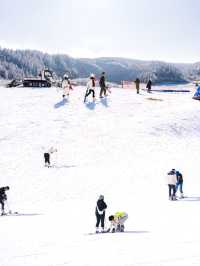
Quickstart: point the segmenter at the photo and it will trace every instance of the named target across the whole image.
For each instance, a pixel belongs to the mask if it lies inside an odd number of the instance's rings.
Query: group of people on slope
[[[95,94],[96,82],[95,76],[94,74],[90,74],[89,81],[88,81],[86,86],[87,88],[85,95],[85,97],[84,101],[85,101],[87,97],[91,94],[93,98],[93,100],[95,100],[96,92]],[[71,89],[72,91],[72,85],[68,75],[65,74],[62,81],[63,97],[64,99],[67,95],[68,97]],[[100,89],[100,93],[99,97],[102,98],[104,97],[102,96],[107,96],[108,85],[107,87],[106,85],[105,76],[105,72],[102,72],[101,75],[99,82]]]
[[[124,212],[117,212],[113,215],[110,215],[108,219],[109,219],[110,223],[110,227],[106,230],[105,229],[105,213],[107,206],[107,205],[104,200],[104,196],[102,195],[100,195],[97,202],[95,211],[96,219],[96,233],[100,233],[111,232],[113,233],[118,232],[124,232],[125,226],[124,228],[124,223],[128,218],[128,214]],[[101,228],[98,227],[101,225]]]
[[[140,79],[139,78],[135,78],[137,79],[133,82],[135,83],[136,89],[137,94],[139,94],[140,88]],[[149,79],[146,86],[148,94],[149,93],[151,93],[152,81]]]
[[[172,169],[167,175],[167,181],[169,192],[169,200],[177,200],[177,196],[176,193],[178,192],[178,188],[180,193],[180,198],[182,198],[184,197],[183,190],[183,176],[180,172],[175,169]]]

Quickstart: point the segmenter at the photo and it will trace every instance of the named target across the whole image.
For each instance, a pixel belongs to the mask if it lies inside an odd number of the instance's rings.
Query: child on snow
[[[69,96],[69,92],[71,88],[72,89],[71,83],[69,78],[68,75],[64,75],[62,83],[63,94],[63,98],[66,98],[64,97]]]
[[[85,102],[87,97],[88,97],[91,93],[94,101],[95,99],[95,85],[96,87],[95,82],[95,77],[93,73],[92,75],[91,73],[90,78],[87,84],[87,88],[84,101]]]
[[[9,186],[5,186],[7,187],[1,187],[0,190],[0,197],[1,211],[1,215],[5,215],[5,210],[4,209],[5,203],[4,203],[7,199],[6,191],[10,189]]]
[[[104,196],[102,195],[100,195],[98,200],[97,203],[95,211],[96,219],[97,223],[96,221],[96,233],[99,233],[99,226],[101,222],[101,232],[104,232],[104,227],[105,215],[105,211],[107,207],[106,203],[104,201]]]
[[[124,228],[124,223],[128,218],[128,214],[125,212],[117,212],[113,215],[109,216],[109,220],[111,223],[109,229],[106,231],[109,232],[111,231],[112,233],[119,232],[124,232],[125,226]]]
[[[50,155],[54,153],[55,152],[57,152],[57,149],[54,149],[52,146],[48,151],[44,153],[45,167],[50,167],[51,166],[50,159]]]

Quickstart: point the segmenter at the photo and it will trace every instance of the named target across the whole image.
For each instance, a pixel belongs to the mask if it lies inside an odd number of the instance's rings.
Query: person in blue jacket
[[[178,171],[176,171],[177,182],[176,185],[176,192],[177,192],[179,188],[180,196],[182,199],[184,197],[183,190],[183,175]]]

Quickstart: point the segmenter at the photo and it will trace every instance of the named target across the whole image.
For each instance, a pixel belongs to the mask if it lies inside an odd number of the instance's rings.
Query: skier
[[[102,72],[102,75],[101,75],[99,83],[100,87],[100,98],[103,98],[103,93],[105,97],[106,95],[107,97],[106,91],[106,87],[107,89],[105,82],[105,72]]]
[[[151,90],[152,82],[153,81],[149,80],[146,86],[148,94],[149,93],[151,93]]]
[[[6,191],[10,189],[9,186],[5,186],[7,187],[1,187],[0,190],[0,197],[1,211],[1,215],[5,215],[6,214],[4,209],[5,203],[4,203],[7,199]]]
[[[68,75],[65,74],[63,78],[62,84],[63,92],[63,96],[62,94],[63,98],[63,99],[67,96],[69,96],[69,92],[71,88],[72,90],[71,82]]]
[[[182,174],[178,171],[176,171],[176,176],[177,180],[176,185],[176,193],[178,190],[179,187],[180,194],[180,198],[184,198],[183,191],[183,178]]]
[[[177,182],[176,171],[177,170],[173,169],[169,172],[168,171],[167,178],[167,182],[169,190],[169,200],[176,200],[176,184]]]
[[[50,155],[54,153],[55,152],[57,152],[57,149],[54,149],[52,146],[48,151],[44,153],[45,165],[45,167],[50,167],[51,166],[50,159]]]
[[[104,196],[102,195],[100,195],[98,200],[97,203],[95,211],[96,219],[97,220],[96,225],[96,233],[99,233],[99,225],[101,222],[101,232],[104,232],[104,227],[105,215],[105,211],[107,207],[106,203],[104,201]]]
[[[106,231],[109,232],[111,231],[112,233],[119,232],[124,232],[125,226],[124,228],[124,223],[128,218],[128,214],[124,212],[117,212],[113,215],[109,216],[109,220],[111,223],[109,229]]]
[[[137,94],[139,94],[140,86],[140,82],[139,78],[135,78],[137,79],[134,81],[136,86]]]
[[[85,103],[87,97],[92,93],[93,101],[95,100],[95,76],[94,74],[90,74],[90,78],[87,84],[87,88],[84,100]]]

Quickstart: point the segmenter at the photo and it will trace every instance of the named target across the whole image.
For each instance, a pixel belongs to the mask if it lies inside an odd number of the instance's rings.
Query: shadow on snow
[[[62,100],[55,104],[54,107],[55,109],[56,107],[56,109],[61,107],[65,105],[68,101],[67,99],[62,99]]]

